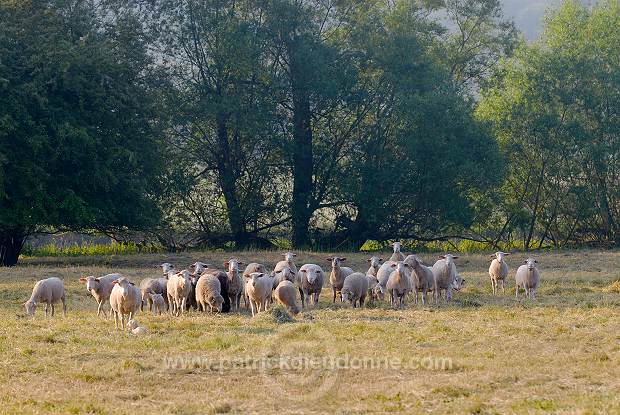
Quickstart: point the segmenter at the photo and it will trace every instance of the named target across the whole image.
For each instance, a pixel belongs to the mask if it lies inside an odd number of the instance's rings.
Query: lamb
[[[165,301],[163,295],[159,293],[149,293],[149,295],[150,301],[153,307],[152,310],[154,314],[159,315],[161,315],[168,310],[167,309]]]
[[[149,311],[152,311],[153,304],[149,293],[154,293],[159,294],[166,295],[167,289],[167,279],[163,278],[147,278],[142,280],[140,284],[141,296],[142,299],[141,304],[141,311],[145,310],[144,309],[144,303],[148,304]]]
[[[510,255],[510,253],[506,253],[499,251],[492,255],[493,260],[492,261],[489,268],[489,275],[491,280],[493,295],[497,294],[498,282],[501,281],[502,288],[502,292],[505,293],[505,280],[508,275],[508,266],[504,259],[506,255]]]
[[[390,295],[390,303],[393,307],[396,306],[396,298],[399,298],[399,307],[402,308],[405,304],[405,297],[411,290],[411,267],[408,263],[402,262],[397,262],[395,265],[386,285],[386,290]]]
[[[228,288],[228,295],[232,310],[238,310],[240,305],[240,300],[243,294],[244,290],[244,282],[243,278],[239,275],[239,266],[244,264],[236,259],[231,259],[223,264],[227,270]]]
[[[426,305],[427,301],[427,295],[429,291],[433,291],[434,283],[434,278],[432,270],[421,262],[418,258],[413,255],[409,255],[404,262],[410,265],[412,270],[411,277],[412,285],[412,289],[415,293],[415,304],[418,305],[419,294],[421,291],[422,295],[422,305]]]
[[[52,277],[43,280],[39,280],[34,286],[30,299],[24,303],[25,308],[28,315],[34,316],[38,303],[45,303],[46,305],[45,309],[46,317],[48,314],[49,307],[51,304],[51,316],[54,316],[54,304],[62,301],[63,309],[63,314],[66,318],[66,305],[64,284],[63,281],[56,277]]]
[[[257,312],[266,311],[268,300],[271,296],[272,290],[272,280],[269,275],[262,273],[252,273],[246,283],[246,290],[250,303],[252,315],[253,317]]]
[[[357,302],[361,308],[363,305],[369,289],[369,283],[367,275],[360,273],[352,273],[345,278],[341,292],[343,302],[349,301],[355,309]]]
[[[454,261],[459,257],[448,254],[439,257],[440,259],[433,265],[432,269],[434,281],[433,286],[434,295],[436,304],[438,304],[441,295],[441,291],[445,291],[445,298],[448,303],[452,299],[452,290],[459,290],[464,282],[458,275]]]
[[[313,264],[304,264],[299,270],[299,274],[300,284],[299,288],[303,309],[305,306],[304,301],[307,296],[308,300],[308,305],[311,298],[314,306],[318,305],[318,302],[325,278],[324,272],[320,266]]]
[[[332,269],[330,276],[330,282],[332,286],[333,294],[333,303],[335,303],[337,293],[340,297],[342,302],[342,295],[341,291],[344,283],[345,278],[349,275],[353,273],[353,269],[346,267],[342,267],[341,263],[347,259],[344,257],[334,257],[332,258],[327,258],[327,261],[331,261]]]
[[[404,261],[405,257],[401,252],[401,243],[399,242],[394,242],[393,247],[393,253],[390,258],[389,261],[399,262],[400,261]]]
[[[196,301],[203,313],[207,311],[207,305],[209,308],[210,312],[222,312],[224,302],[224,298],[221,291],[221,286],[220,279],[216,276],[210,273],[205,272],[197,281],[196,290]]]
[[[290,313],[294,314],[298,314],[300,310],[296,302],[296,288],[293,282],[286,280],[282,280],[278,285],[274,291],[274,296],[278,302],[286,308]]]
[[[173,315],[180,316],[185,309],[187,298],[191,290],[190,271],[184,270],[169,277],[167,284],[167,291],[168,301],[170,308],[170,313]]]
[[[128,327],[134,335],[143,335],[148,333],[148,330],[144,327],[140,326],[138,322],[134,319],[130,319],[128,322]]]
[[[114,273],[112,274],[108,274],[101,277],[88,276],[80,278],[80,282],[86,283],[86,288],[92,295],[95,299],[98,305],[97,312],[97,317],[103,312],[105,317],[107,314],[103,307],[104,302],[108,301],[114,285],[112,282],[122,276],[119,274]]]
[[[366,276],[368,284],[367,300],[367,304],[371,304],[375,302],[374,301],[379,299],[379,293],[375,290],[378,285],[378,281],[376,277],[367,274]]]
[[[366,271],[366,275],[374,277],[376,280],[378,270],[381,266],[382,261],[383,263],[383,258],[379,258],[379,257],[374,256],[366,260],[369,262],[370,266],[367,272]]]
[[[517,298],[518,300],[519,288],[523,288],[525,292],[525,298],[535,299],[535,293],[540,281],[540,273],[536,265],[538,261],[532,258],[529,258],[517,269],[515,278],[516,284],[515,298]]]
[[[141,290],[137,287],[125,277],[121,277],[112,282],[114,286],[110,296],[110,302],[115,322],[115,328],[118,329],[118,323],[120,318],[121,327],[124,331],[125,325],[125,315],[129,315],[129,320],[131,320],[140,308],[141,300]]]

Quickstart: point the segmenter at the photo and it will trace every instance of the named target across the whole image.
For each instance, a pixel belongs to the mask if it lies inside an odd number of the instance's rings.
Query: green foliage
[[[57,244],[51,243],[34,248],[27,245],[23,248],[22,257],[62,257],[67,256],[71,257],[82,256],[129,255],[143,253],[156,253],[163,252],[162,247],[152,246],[154,245],[142,246],[132,242],[122,243],[113,242],[109,244],[75,244],[67,246],[58,246]]]

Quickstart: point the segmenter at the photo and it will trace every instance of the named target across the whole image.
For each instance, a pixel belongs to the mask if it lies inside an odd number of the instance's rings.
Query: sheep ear
[[[293,253],[292,256],[294,257],[298,256],[297,255]]]
[[[523,264],[527,264],[527,260],[525,260],[524,259]]]
[[[394,263],[389,266],[393,268],[397,266],[397,263]]]
[[[86,282],[87,279],[84,277],[82,277],[78,280],[81,282]]]
[[[331,258],[326,258],[327,261],[331,261],[334,259],[330,257]]]
[[[457,259],[460,257],[458,256],[453,256],[453,259]]]
[[[441,259],[445,259],[445,255],[441,255],[437,258]]]
[[[223,264],[225,268],[229,268],[229,261],[225,261]]]
[[[114,285],[118,284],[118,280],[115,280],[110,283],[113,285]]]
[[[383,262],[385,260],[383,258],[379,258],[379,262]]]
[[[371,260],[372,259],[367,259],[367,263],[368,261],[370,264]]]
[[[348,258],[344,257],[340,257],[339,259],[340,261],[344,261]]]
[[[100,282],[101,280],[100,276],[99,278],[95,278],[95,281]]]
[[[304,269],[302,270],[300,270],[300,272],[305,273],[308,271]]]
[[[534,263],[538,263],[538,261],[536,260],[534,260]]]
[[[136,285],[132,282],[129,283],[133,286],[134,286]]]
[[[502,253],[505,255],[511,255],[511,253],[507,252],[509,253]]]

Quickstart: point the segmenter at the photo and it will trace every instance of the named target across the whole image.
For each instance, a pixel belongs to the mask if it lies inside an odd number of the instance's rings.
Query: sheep
[[[121,277],[113,281],[113,288],[110,297],[110,302],[115,322],[115,328],[118,329],[118,323],[120,318],[121,327],[124,331],[125,325],[124,315],[129,315],[128,319],[131,320],[140,308],[141,300],[141,290],[137,287],[125,277]]]
[[[246,290],[250,303],[252,316],[261,311],[266,311],[268,300],[272,292],[272,280],[269,275],[262,273],[252,273],[246,283]]]
[[[308,299],[308,305],[311,298],[314,306],[318,305],[318,302],[325,278],[324,272],[321,267],[315,264],[304,264],[299,270],[299,274],[300,284],[299,288],[302,304],[302,308],[306,307],[304,303],[306,296]]]
[[[221,284],[220,280],[217,276],[207,272],[205,272],[197,281],[195,296],[196,294],[196,301],[203,313],[207,311],[207,305],[209,308],[210,312],[222,312],[223,305],[225,299],[222,294],[221,289]]]
[[[386,290],[390,295],[390,303],[393,307],[396,306],[396,298],[399,298],[399,307],[402,308],[405,304],[405,297],[411,290],[411,267],[408,263],[402,262],[398,262],[392,267],[393,269],[386,285]]]
[[[294,314],[298,314],[300,310],[296,302],[296,288],[293,282],[286,280],[282,280],[278,285],[274,291],[274,296],[277,301],[286,308],[290,313]]]
[[[445,298],[448,303],[452,299],[452,290],[459,290],[465,282],[458,274],[453,260],[459,257],[447,254],[439,257],[439,260],[432,266],[433,278],[433,287],[435,302],[438,305],[441,294],[441,291],[445,291]]]
[[[97,316],[100,316],[101,312],[103,311],[105,317],[107,314],[103,307],[104,302],[108,301],[113,287],[113,281],[121,277],[121,274],[112,273],[114,274],[108,274],[101,277],[88,276],[80,278],[80,282],[86,283],[86,288],[92,295],[98,304],[97,311]]]
[[[163,278],[147,278],[142,280],[140,284],[141,296],[141,311],[144,311],[144,303],[148,304],[149,311],[152,311],[153,304],[151,298],[149,294],[152,293],[166,295],[167,289],[167,279]]]
[[[167,279],[173,275],[177,273],[177,272],[172,264],[168,263],[163,263],[159,266],[162,268],[163,276]]]
[[[421,260],[414,255],[410,255],[406,257],[404,262],[411,266],[411,286],[412,292],[415,292],[415,303],[417,306],[419,299],[419,293],[422,292],[422,304],[426,306],[428,292],[433,291],[434,281],[433,273],[431,269],[423,264]]]
[[[385,262],[381,265],[377,271],[377,279],[378,283],[375,287],[373,292],[373,296],[381,300],[384,300],[386,288],[387,283],[390,275],[397,262],[389,260]]]
[[[341,263],[347,259],[344,257],[333,257],[326,260],[331,262],[332,268],[330,275],[330,282],[332,286],[333,294],[333,303],[335,303],[337,293],[340,297],[342,302],[342,296],[341,292],[344,282],[345,278],[349,275],[353,273],[353,269],[346,267],[342,267]]]
[[[271,274],[273,282],[273,287],[274,289],[278,286],[280,282],[288,280],[289,281],[295,283],[297,282],[297,273],[293,271],[290,267],[286,262],[282,261],[274,269]],[[284,265],[279,265],[283,262],[284,262]]]
[[[366,276],[368,284],[367,300],[367,304],[373,304],[375,300],[377,300],[380,298],[376,290],[375,292],[377,285],[378,287],[378,281],[376,277],[367,274]]]
[[[366,273],[366,275],[374,277],[376,280],[378,270],[381,266],[382,261],[383,263],[383,258],[379,258],[379,257],[374,256],[366,260],[369,262],[370,266]]]
[[[231,306],[231,310],[238,310],[240,305],[240,300],[243,294],[244,290],[244,281],[239,272],[239,266],[243,265],[243,263],[235,259],[231,259],[228,261],[224,262],[224,266],[227,270],[228,288],[228,293],[229,299]]]
[[[39,280],[34,286],[30,299],[24,303],[25,308],[28,315],[34,316],[38,303],[45,303],[46,305],[45,309],[46,317],[48,314],[49,307],[51,304],[51,316],[54,316],[55,307],[54,309],[54,303],[62,302],[63,308],[63,314],[66,318],[66,305],[64,284],[63,281],[56,277],[52,277],[43,280]]]
[[[209,274],[215,276],[219,280],[220,284],[220,294],[223,298],[223,302],[221,310],[222,313],[228,313],[231,308],[231,304],[229,292],[229,282],[227,273],[217,269],[211,268],[207,268],[202,271],[202,275]]]
[[[393,253],[390,258],[389,261],[397,262],[402,261],[404,261],[405,257],[401,252],[401,243],[399,242],[394,242],[393,245]]]
[[[517,270],[515,275],[516,285],[515,298],[518,300],[519,288],[523,288],[525,292],[525,298],[535,299],[535,293],[540,281],[540,273],[536,265],[538,261],[532,258],[528,258]]]
[[[505,280],[508,275],[508,266],[504,259],[506,255],[510,255],[510,253],[506,253],[499,251],[492,255],[492,261],[489,268],[489,275],[491,280],[493,295],[497,294],[498,282],[501,281],[502,288],[502,292],[505,293]]]
[[[211,269],[214,267],[211,265],[206,263],[200,262],[195,262],[194,264],[190,265],[190,269],[193,270],[193,274],[199,276],[203,273],[205,269]]]
[[[369,288],[368,276],[361,273],[353,273],[346,276],[341,290],[343,302],[349,301],[352,305],[355,309],[358,302],[360,307],[364,304]]]
[[[195,292],[198,279],[199,279],[199,275],[193,274],[189,274],[190,282],[190,289],[187,298],[185,306],[185,310],[188,311],[192,308],[198,310],[198,304],[196,298]]]
[[[242,275],[244,283],[244,293],[243,295],[245,307],[247,310],[249,307],[249,299],[246,292],[245,293],[245,289],[247,282],[250,277],[252,273],[267,273],[267,269],[263,264],[255,263],[249,263],[246,267]]]
[[[128,327],[134,335],[142,335],[147,334],[148,330],[144,327],[140,326],[138,322],[134,319],[130,319],[128,322]]]
[[[149,293],[150,301],[153,307],[152,310],[154,314],[161,315],[165,312],[167,311],[167,309],[165,301],[163,295],[159,293],[151,293],[153,292]]]
[[[187,298],[191,290],[191,280],[189,271],[184,270],[169,277],[167,284],[167,291],[168,301],[170,308],[170,313],[177,316],[181,315],[185,309]]]

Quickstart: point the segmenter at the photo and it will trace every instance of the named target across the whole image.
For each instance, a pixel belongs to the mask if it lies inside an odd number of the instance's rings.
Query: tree
[[[149,227],[159,218],[156,203],[161,167],[160,136],[154,122],[155,110],[151,80],[147,74],[151,64],[131,15],[103,23],[96,17],[94,4],[87,1],[71,2],[34,0],[27,2],[0,2],[0,94],[0,251],[0,265],[16,264],[26,236],[35,232],[61,229],[110,231]]]
[[[500,211],[504,222],[502,229],[509,230],[511,226],[520,226],[526,249],[531,247],[536,236],[540,238],[539,247],[548,238],[557,246],[571,242],[595,241],[616,244],[620,243],[620,231],[617,224],[620,211],[619,183],[620,125],[618,113],[620,106],[620,53],[617,47],[620,41],[620,6],[614,1],[601,3],[591,11],[575,2],[565,2],[559,10],[547,19],[542,39],[531,45],[522,45],[514,57],[503,66],[503,76],[484,92],[478,111],[478,117],[491,123],[500,144],[509,161],[509,175],[503,191],[504,196]]]

